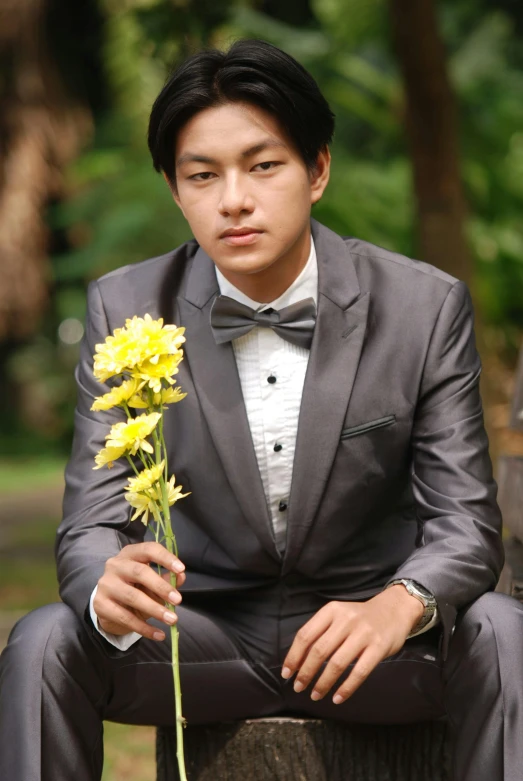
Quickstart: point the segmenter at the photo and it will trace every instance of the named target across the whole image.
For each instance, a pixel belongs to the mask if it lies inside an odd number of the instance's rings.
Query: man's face
[[[328,150],[320,154],[319,174],[312,176],[292,142],[274,117],[262,109],[248,103],[229,103],[201,111],[185,124],[178,134],[175,151],[177,192],[174,197],[187,220],[197,241],[226,276],[247,275],[265,271],[279,260],[296,254],[309,238],[311,204],[319,200],[327,183],[330,158]],[[227,230],[248,228],[253,230],[242,236],[223,236]]]

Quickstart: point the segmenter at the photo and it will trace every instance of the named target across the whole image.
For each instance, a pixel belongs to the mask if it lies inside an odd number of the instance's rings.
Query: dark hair
[[[265,41],[254,39],[239,39],[225,52],[216,49],[204,50],[190,56],[172,73],[153,105],[149,121],[148,142],[155,169],[164,172],[175,186],[175,168],[174,151],[177,134],[186,122],[201,110],[229,102],[246,102],[254,104],[275,116],[292,139],[309,170],[314,170],[319,152],[331,142],[334,130],[334,115],[314,79],[303,66],[287,53]]]

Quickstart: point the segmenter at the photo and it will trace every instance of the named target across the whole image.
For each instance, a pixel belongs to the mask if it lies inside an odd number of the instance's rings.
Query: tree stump
[[[229,723],[187,727],[185,731],[185,749],[188,781],[450,781],[450,744],[445,721],[393,726],[349,725],[338,721],[287,717],[272,717]],[[174,728],[158,728],[156,741],[157,781],[179,781],[176,762],[176,741]]]

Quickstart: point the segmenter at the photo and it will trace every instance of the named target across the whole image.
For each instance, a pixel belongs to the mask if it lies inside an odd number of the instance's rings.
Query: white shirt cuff
[[[142,635],[133,631],[123,635],[116,635],[105,632],[100,626],[98,622],[98,618],[93,606],[94,599],[97,591],[97,586],[95,586],[90,599],[90,614],[93,624],[99,633],[110,643],[118,649],[122,651],[128,650]]]

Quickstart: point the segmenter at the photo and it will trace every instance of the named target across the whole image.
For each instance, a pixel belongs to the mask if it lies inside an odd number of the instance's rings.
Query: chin
[[[246,263],[244,264],[239,264],[229,265],[225,266],[225,270],[235,274],[248,276],[257,274],[266,271],[273,263],[259,264],[250,264]]]
[[[237,274],[243,274],[247,275],[262,272],[272,266],[275,261],[272,259],[263,259],[252,257],[234,258],[233,260],[230,256],[226,258],[218,260],[218,264],[222,270]]]

